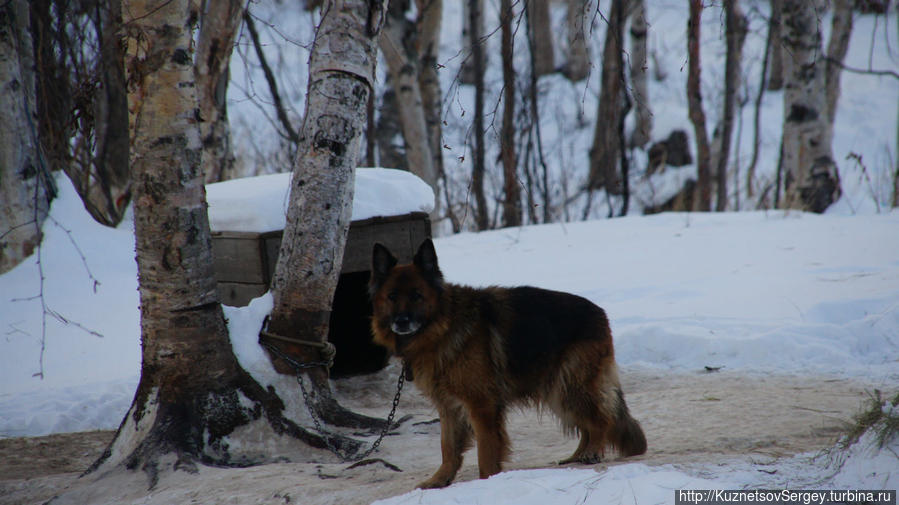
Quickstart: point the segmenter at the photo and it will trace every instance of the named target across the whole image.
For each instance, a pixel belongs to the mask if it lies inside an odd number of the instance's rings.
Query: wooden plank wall
[[[247,305],[251,299],[260,296],[267,291],[276,263],[282,235],[281,231],[263,233],[229,232],[213,232],[213,252],[220,299],[225,305],[238,306]],[[420,243],[432,235],[427,213],[413,213],[401,216],[379,217],[351,222],[341,273],[370,271],[371,252],[375,243],[380,242],[391,250],[401,263],[411,262]]]

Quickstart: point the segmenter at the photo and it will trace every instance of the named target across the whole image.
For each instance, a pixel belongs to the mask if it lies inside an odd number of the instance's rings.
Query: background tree
[[[419,60],[419,83],[427,128],[429,145],[432,158],[432,168],[437,177],[445,179],[443,156],[442,105],[443,98],[438,71],[439,65],[438,60],[439,54],[441,26],[443,19],[443,0],[416,0],[416,9],[418,13],[417,53]],[[435,192],[435,207],[431,217],[440,215],[440,201],[437,180],[431,185]]]
[[[590,166],[588,185],[590,190],[604,189],[611,194],[622,194],[622,182],[618,167],[622,154],[620,133],[617,126],[621,122],[625,90],[623,85],[624,79],[622,53],[622,40],[624,17],[624,2],[611,2],[603,51],[601,83],[601,87],[595,124],[593,143],[589,154]]]
[[[534,71],[538,77],[555,72],[553,34],[551,26],[551,19],[549,7],[549,0],[526,0],[526,5],[530,22],[531,31],[529,35],[533,41],[533,49]]]
[[[271,286],[274,302],[268,329],[270,333],[295,338],[310,344],[272,343],[301,362],[321,362],[320,350],[327,337],[332,303],[343,259],[344,250],[352,216],[352,203],[357,157],[366,122],[366,107],[369,95],[373,92],[377,44],[386,7],[385,1],[371,3],[365,0],[346,0],[326,4],[311,55],[306,106],[297,157],[294,165],[286,224]],[[323,420],[334,425],[368,427],[377,421],[342,409],[330,392],[327,367],[321,366],[307,370],[314,389],[313,406]],[[294,372],[279,359],[274,360],[281,371]]]
[[[736,98],[741,79],[742,53],[743,44],[748,30],[748,23],[740,8],[738,0],[725,2],[725,27],[726,47],[724,89],[724,99],[720,125],[716,132],[720,138],[715,143],[717,148],[711,156],[715,170],[717,195],[716,202],[716,211],[726,211],[728,198],[727,185],[727,172],[733,128]]]
[[[522,225],[521,200],[517,169],[517,158],[515,150],[515,72],[513,62],[513,56],[514,50],[512,21],[514,14],[511,0],[502,0],[500,7],[501,27],[502,37],[501,50],[503,70],[503,113],[500,146],[504,183],[503,216],[503,225],[509,227]]]
[[[250,443],[232,448],[226,439],[237,427],[256,422],[273,437],[286,434],[320,447],[325,443],[317,436],[309,434],[281,414],[285,406],[274,393],[261,387],[237,362],[231,350],[222,310],[217,300],[201,160],[202,146],[195,112],[197,104],[191,33],[198,14],[189,0],[129,0],[126,4],[128,35],[129,103],[132,114],[135,234],[140,292],[142,359],[141,376],[134,400],[108,449],[93,467],[99,477],[125,469],[143,469],[152,488],[163,471],[194,468],[197,463],[244,466],[260,461],[245,453]]]
[[[630,54],[630,76],[633,89],[633,95],[635,115],[635,124],[628,143],[630,147],[644,147],[651,137],[652,129],[652,117],[647,82],[648,69],[647,50],[647,41],[649,28],[646,18],[645,0],[630,0],[630,17],[631,21],[630,30],[631,49]]]
[[[484,32],[484,24],[483,16],[479,13],[476,17],[472,15],[472,4],[470,0],[462,0],[462,35],[461,40],[467,42],[471,40],[472,34],[472,30],[479,34],[478,39]],[[462,62],[458,77],[460,84],[471,85],[475,83],[475,77],[473,53],[471,53]],[[484,10],[484,0],[477,0],[477,6],[475,10],[481,14]],[[485,52],[482,56],[482,65],[486,68],[488,55]],[[471,25],[472,21],[476,22],[477,26]]]
[[[568,0],[566,12],[567,35],[566,60],[562,70],[564,75],[573,82],[582,80],[588,76],[591,68],[588,41],[588,34],[585,28],[586,20],[585,8],[591,2],[582,0]]]
[[[783,0],[770,0],[770,11],[769,28],[771,35],[768,39],[767,49],[770,59],[767,86],[768,91],[780,91],[783,87],[784,78],[783,55],[782,32],[782,4]]]
[[[384,30],[379,43],[387,65],[389,80],[396,96],[395,102],[405,146],[405,153],[408,169],[436,190],[438,179],[438,172],[435,162],[434,149],[440,154],[439,136],[432,134],[432,129],[436,127],[434,118],[435,94],[439,97],[439,82],[430,72],[426,82],[432,86],[436,82],[437,90],[430,88],[427,103],[422,85],[424,78],[425,59],[436,61],[436,40],[433,33],[425,34],[423,21],[427,21],[428,27],[439,26],[440,10],[428,9],[419,13],[419,19],[413,22],[406,17],[411,4],[410,0],[397,0],[389,4]],[[423,37],[431,37],[428,44]]]
[[[50,169],[65,171],[94,219],[105,225],[114,226],[120,222],[130,200],[130,188],[128,118],[121,37],[121,0],[86,0],[79,2],[60,0],[36,0],[30,3],[35,57],[38,130],[42,149]]]
[[[475,91],[475,107],[473,125],[473,133],[474,139],[472,167],[472,193],[474,194],[476,203],[475,210],[476,226],[479,231],[486,230],[489,226],[487,205],[484,190],[485,164],[484,127],[483,121],[484,109],[484,83],[485,59],[484,40],[482,40],[480,31],[482,14],[479,0],[466,0],[468,7],[469,41],[472,54],[471,58],[473,63],[472,67]]]
[[[26,0],[15,0],[0,4],[0,122],[3,126],[0,130],[0,274],[7,272],[33,253],[41,241],[41,227],[47,215],[53,194],[51,177],[39,157],[39,148],[36,136],[35,95],[31,36],[29,30],[29,6]]]
[[[196,70],[201,121],[200,125],[203,148],[202,164],[206,182],[215,182],[235,178],[235,159],[231,145],[230,130],[226,105],[230,60],[238,30],[244,13],[244,2],[240,0],[205,0],[200,19],[200,27],[197,43]]]
[[[827,62],[825,68],[826,103],[829,133],[831,137],[836,114],[836,108],[840,93],[840,79],[843,63],[848,49],[853,23],[853,0],[833,0],[832,5],[832,19],[830,36],[827,51]]]
[[[826,64],[822,49],[821,34],[817,24],[818,16],[814,3],[800,0],[783,0],[782,20],[784,55],[784,74],[785,80],[783,142],[784,207],[817,212],[822,212],[840,196],[840,185],[836,164],[832,157],[826,80]]]
[[[686,87],[689,113],[689,117],[694,129],[695,142],[697,147],[697,183],[696,187],[697,197],[693,199],[695,210],[706,211],[711,210],[711,193],[710,150],[705,115],[702,104],[701,83],[701,66],[699,48],[701,25],[701,17],[703,6],[701,0],[689,0],[689,17],[687,31],[688,74]]]

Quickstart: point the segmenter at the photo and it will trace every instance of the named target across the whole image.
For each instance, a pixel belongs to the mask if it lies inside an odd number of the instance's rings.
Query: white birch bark
[[[369,95],[373,92],[378,39],[386,12],[386,0],[329,0],[325,5],[311,54],[306,106],[296,161],[294,165],[287,221],[271,286],[274,300],[269,328],[271,333],[293,336],[307,341],[324,342],[328,334],[331,306],[342,264],[345,245],[351,219],[355,169],[366,122],[366,107]],[[315,407],[324,420],[332,424],[364,426],[375,420],[346,411],[331,397],[325,367],[317,367],[307,371],[316,391]],[[322,361],[317,348],[303,345],[285,345],[283,349],[302,361]]]
[[[41,226],[48,212],[51,195],[49,176],[41,165],[36,137],[35,96],[28,1],[24,0],[13,0],[0,5],[0,125],[0,224],[0,274],[10,270],[35,251],[41,241]]]
[[[201,25],[197,45],[196,69],[200,111],[202,120],[200,124],[203,147],[202,165],[206,182],[215,182],[231,179],[237,176],[234,172],[235,158],[232,150],[226,104],[226,96],[229,77],[229,68],[231,55],[244,10],[244,2],[240,0],[206,0],[205,8],[201,16]]]
[[[832,156],[827,100],[826,67],[822,47],[822,40],[815,3],[804,0],[783,0],[782,11],[782,32],[784,52],[784,77],[785,81],[783,143],[784,207],[817,212],[822,212],[840,196],[840,187],[837,168]]]
[[[405,44],[406,35],[413,27],[406,20],[402,11],[398,16],[389,14],[379,43],[388,68],[388,74],[397,98],[397,107],[400,118],[400,123],[404,139],[406,156],[409,169],[429,184],[432,188],[436,188],[437,176],[434,166],[428,133],[428,128],[419,77],[421,72],[418,55],[414,48]]]

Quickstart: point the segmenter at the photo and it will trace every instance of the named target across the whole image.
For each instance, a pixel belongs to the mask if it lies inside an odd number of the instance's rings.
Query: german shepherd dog
[[[486,478],[501,471],[501,464],[509,456],[509,442],[505,427],[506,408],[516,404],[546,407],[557,415],[566,434],[578,433],[581,441],[572,455],[559,463],[596,463],[602,458],[607,445],[626,457],[645,453],[647,445],[641,426],[629,413],[620,385],[608,319],[601,308],[580,296],[531,287],[491,287],[480,289],[444,283],[432,241],[427,239],[419,248],[411,264],[397,266],[397,259],[381,244],[374,245],[370,290],[373,306],[373,340],[404,360],[407,376],[434,402],[440,418],[442,463],[432,477],[417,486],[424,489],[450,485],[462,463],[463,452],[471,446],[472,431],[476,440],[480,478]]]

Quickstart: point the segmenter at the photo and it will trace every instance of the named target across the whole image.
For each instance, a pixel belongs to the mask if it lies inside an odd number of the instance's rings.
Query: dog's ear
[[[373,296],[383,283],[389,273],[397,263],[397,259],[392,254],[386,247],[379,243],[375,243],[373,248],[371,274],[369,285],[370,294]]]
[[[442,287],[443,278],[442,273],[439,268],[436,252],[433,243],[431,239],[426,239],[420,246],[413,260],[413,264],[417,266],[425,277],[430,282],[432,286],[438,289]]]

